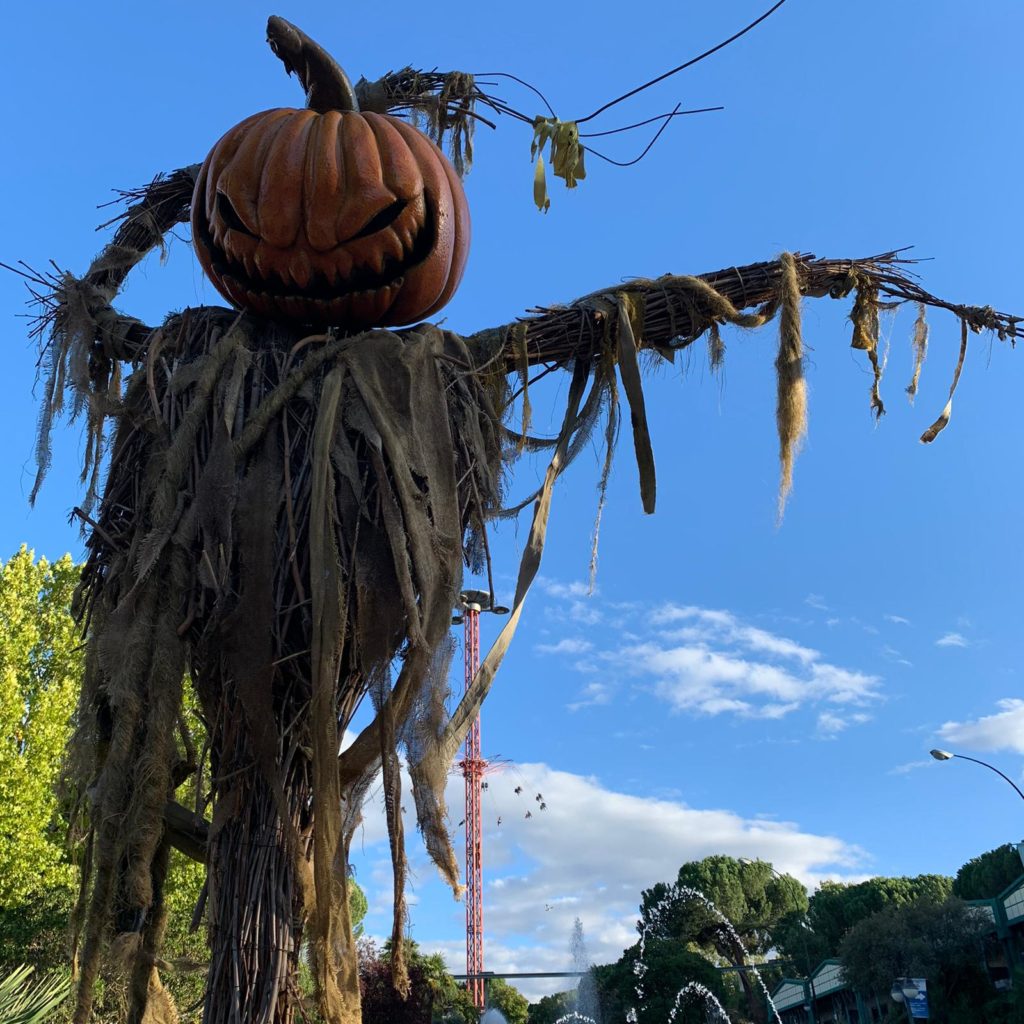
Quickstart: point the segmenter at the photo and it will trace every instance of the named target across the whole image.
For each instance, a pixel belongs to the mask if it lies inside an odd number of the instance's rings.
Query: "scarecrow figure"
[[[1016,338],[1021,319],[935,299],[909,279],[896,252],[862,260],[819,260],[803,254],[706,275],[633,281],[465,338],[422,322],[452,298],[468,248],[468,215],[459,175],[469,155],[475,103],[499,107],[466,75],[403,71],[354,87],[323,49],[281,18],[269,20],[269,44],[306,90],[307,108],[260,112],[227,132],[203,163],[174,172],[134,194],[113,239],[83,276],[36,274],[49,373],[40,426],[40,478],[46,466],[50,425],[66,394],[87,419],[86,500],[76,512],[88,526],[88,556],[74,609],[87,639],[87,665],[72,756],[86,838],[81,897],[74,924],[78,989],[75,1024],[89,1020],[96,979],[108,955],[128,966],[134,1024],[178,1019],[157,971],[166,915],[162,891],[172,845],[207,864],[207,881],[196,921],[205,913],[212,948],[203,1015],[206,1024],[288,1024],[293,1018],[300,944],[309,944],[321,1017],[330,1024],[359,1020],[359,987],[347,897],[349,848],[369,784],[382,772],[394,876],[393,972],[397,989],[408,990],[402,951],[405,864],[399,750],[407,760],[419,826],[433,860],[457,894],[461,888],[442,803],[446,774],[509,645],[541,557],[554,482],[601,422],[606,451],[602,495],[619,427],[619,392],[625,392],[644,510],[655,509],[655,478],[638,357],[643,348],[664,359],[706,336],[713,366],[722,360],[721,324],[751,328],[779,318],[778,415],[783,501],[806,419],[799,310],[802,296],[854,296],[855,341],[875,366],[873,402],[879,414],[878,309],[885,302],[919,302],[917,377],[924,354],[924,306],[950,308],[963,322],[961,366],[970,329]],[[532,505],[534,513],[509,620],[455,713],[446,713],[449,625],[465,568],[489,576],[487,520]],[[111,304],[130,269],[189,215],[199,262],[234,308],[190,308],[154,328],[116,312]],[[530,367],[570,374],[562,427],[551,440],[529,434]],[[174,791],[201,763],[181,712],[185,674],[193,679],[209,738],[210,779],[190,811],[173,802]],[[550,453],[542,487],[510,510],[501,509],[502,465],[526,449]],[[546,123],[538,131],[568,184],[582,176],[582,153],[566,154],[574,131]],[[340,755],[342,734],[367,696],[376,715]],[[389,110],[425,116],[433,139],[452,143],[451,165],[428,136]],[[98,487],[106,419],[116,422],[105,487]],[[514,396],[523,414],[519,430],[506,423]],[[932,440],[949,419],[949,405],[929,432]]]

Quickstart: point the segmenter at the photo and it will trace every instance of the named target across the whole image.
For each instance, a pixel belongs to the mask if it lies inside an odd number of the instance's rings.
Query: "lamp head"
[[[935,759],[939,761],[945,761],[954,758],[956,755],[950,752],[939,749],[932,749],[929,754]]]

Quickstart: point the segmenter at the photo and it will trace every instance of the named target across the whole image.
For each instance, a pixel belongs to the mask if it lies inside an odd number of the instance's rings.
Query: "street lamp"
[[[955,758],[973,762],[989,769],[1005,780],[1024,801],[1024,793],[1018,785],[996,767],[986,762],[964,755],[954,753],[939,749],[932,749],[929,754],[938,761],[947,761]],[[1023,866],[1024,866],[1024,842],[1015,844]]]
[[[946,761],[955,758],[972,762],[984,766],[997,774],[1005,780],[1016,792],[1024,801],[1024,792],[1012,780],[996,767],[983,761],[962,754],[958,754],[939,749],[934,749],[929,752],[933,758],[939,761]]]
[[[806,965],[807,978],[810,994],[810,1003],[808,1007],[808,1013],[810,1024],[817,1024],[817,1019],[815,1009],[816,994],[815,993],[812,966],[810,960],[805,931],[809,926],[805,918],[801,922],[800,934]],[[758,863],[765,863],[772,875],[781,880],[782,876],[769,862],[761,862],[745,857],[739,857],[738,861],[741,865],[748,866]]]
[[[909,1021],[914,1024],[910,1003],[920,995],[920,991],[912,978],[899,978],[894,981],[890,994],[892,999],[897,1002],[905,1005]]]

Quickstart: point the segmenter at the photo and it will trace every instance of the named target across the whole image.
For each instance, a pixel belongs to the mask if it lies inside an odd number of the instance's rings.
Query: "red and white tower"
[[[483,927],[482,832],[481,801],[484,764],[481,754],[481,738],[480,717],[477,715],[466,738],[462,766],[465,784],[466,882],[466,967],[468,991],[478,1009],[484,1010],[484,983],[481,976],[484,970]],[[479,621],[481,606],[478,602],[466,599],[477,595],[468,591],[464,596],[464,638],[465,688],[469,688],[479,668],[480,659],[479,640]]]
[[[482,758],[480,718],[477,714],[466,739],[460,764],[465,782],[466,880],[466,961],[467,989],[474,1003],[481,1011],[485,1008],[484,953],[483,868],[481,798],[487,762]],[[461,594],[464,637],[465,690],[469,689],[480,667],[480,646],[479,621],[482,610],[505,614],[508,610],[493,605],[490,592],[468,589]]]

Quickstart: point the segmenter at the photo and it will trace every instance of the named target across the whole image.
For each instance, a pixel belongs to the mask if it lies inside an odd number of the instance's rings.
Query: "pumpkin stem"
[[[359,111],[359,106],[354,89],[346,74],[328,53],[297,27],[281,17],[270,16],[267,26],[267,40],[273,52],[283,63],[288,74],[295,72],[306,93],[306,107],[321,114],[331,110],[346,111]]]

